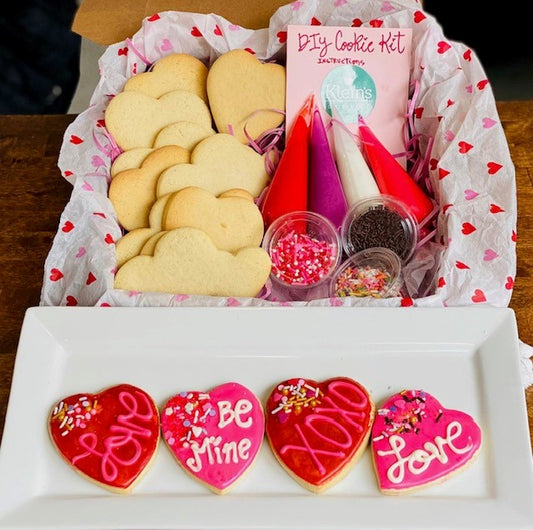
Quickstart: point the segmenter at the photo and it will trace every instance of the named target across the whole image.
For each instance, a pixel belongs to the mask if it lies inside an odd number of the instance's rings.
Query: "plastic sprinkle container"
[[[381,247],[375,247],[360,251],[347,259],[335,273],[330,285],[330,296],[335,297],[347,297],[345,296],[384,298],[399,296],[402,285],[402,266],[400,258],[391,250]]]
[[[340,262],[342,254],[341,238],[333,225],[326,217],[316,213],[307,211],[296,211],[284,215],[275,220],[268,228],[263,239],[262,247],[268,252],[272,262],[271,281],[273,298],[282,301],[305,301],[328,296],[331,277]]]
[[[349,256],[366,249],[377,247],[387,248],[399,256],[402,263],[406,263],[413,255],[418,239],[418,223],[405,204],[392,197],[384,194],[364,199],[354,204],[347,213],[344,219],[341,232],[344,251]]]

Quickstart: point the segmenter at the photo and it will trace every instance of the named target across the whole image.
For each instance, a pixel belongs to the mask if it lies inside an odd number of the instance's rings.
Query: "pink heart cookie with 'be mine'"
[[[208,392],[196,391],[182,392],[170,398],[161,411],[161,427],[164,440],[181,466],[191,475],[202,482],[215,493],[223,494],[228,491],[252,464],[258,453],[263,440],[264,430],[264,415],[261,403],[249,389],[237,383],[226,383],[215,388]]]
[[[407,493],[445,480],[471,463],[479,454],[482,443],[482,433],[480,427],[471,416],[461,411],[446,409],[432,395],[420,390],[406,390],[390,397],[378,411],[372,430],[372,455],[380,489],[383,493],[394,494]]]

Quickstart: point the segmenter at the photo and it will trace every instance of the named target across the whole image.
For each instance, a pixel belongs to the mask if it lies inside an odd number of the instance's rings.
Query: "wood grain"
[[[71,187],[60,174],[57,164],[58,155],[66,128],[74,119],[75,115],[41,115],[37,116],[0,116],[0,200],[2,207],[0,223],[0,436],[2,435],[16,352],[22,323],[26,309],[39,304],[41,286],[45,260],[58,227],[61,214],[70,197]],[[498,109],[515,167],[518,204],[517,276],[510,306],[515,311],[521,340],[528,344],[533,343],[533,101],[498,102]],[[533,385],[526,392],[532,444],[533,440]]]

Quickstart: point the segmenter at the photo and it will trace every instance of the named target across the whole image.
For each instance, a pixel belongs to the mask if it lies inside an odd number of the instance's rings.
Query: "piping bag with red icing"
[[[372,430],[372,455],[380,489],[383,493],[398,494],[410,492],[445,480],[450,476],[469,465],[479,454],[482,444],[482,432],[479,426],[471,416],[464,412],[444,408],[438,400],[427,392],[420,390],[405,390],[389,397],[378,411]]]
[[[290,212],[307,210],[308,176],[309,134],[312,110],[314,106],[314,94],[307,99],[300,112],[296,117],[291,129],[287,134],[285,148],[268,189],[261,207],[261,210],[266,228],[279,217]]]
[[[330,146],[319,107],[315,107],[313,114],[310,142],[309,192],[308,197],[308,209],[320,214],[329,219],[336,228],[340,228],[347,210],[347,204],[340,179]]]
[[[377,138],[363,119],[359,116],[359,134],[368,163],[373,173],[379,189],[382,194],[393,196],[406,204],[419,224],[423,223],[434,210],[434,204],[402,166]]]
[[[367,447],[375,411],[374,404],[368,392],[361,384],[350,378],[344,377],[337,377],[320,382],[302,378],[294,378],[283,381],[276,385],[267,400],[265,408],[266,420],[266,435],[272,451],[284,469],[301,485],[314,493],[320,493],[342,480],[364,452]]]

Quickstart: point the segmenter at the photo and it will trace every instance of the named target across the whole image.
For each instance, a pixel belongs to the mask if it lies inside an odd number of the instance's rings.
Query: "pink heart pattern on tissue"
[[[231,382],[219,386],[208,392],[196,391],[182,392],[170,398],[161,410],[161,430],[166,444],[183,469],[216,493],[222,494],[229,490],[253,463],[262,445],[265,423],[262,405],[256,396],[247,388],[240,384]]]
[[[379,487],[383,493],[396,494],[408,492],[444,481],[452,474],[466,467],[478,456],[482,445],[482,431],[472,416],[462,411],[447,409],[433,396],[421,390],[405,390],[389,397],[378,411],[372,430],[372,454]]]
[[[471,200],[475,198],[479,195],[476,191],[469,189],[465,190],[464,191],[465,199],[467,200]]]

